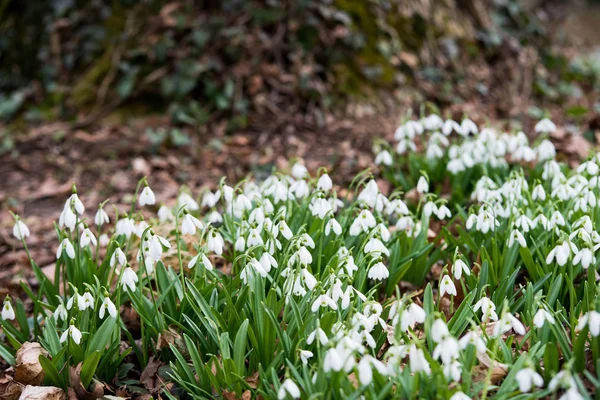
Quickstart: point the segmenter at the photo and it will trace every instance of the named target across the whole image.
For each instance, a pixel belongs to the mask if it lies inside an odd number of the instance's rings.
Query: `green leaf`
[[[53,364],[44,354],[39,356],[39,361],[45,373],[45,381],[49,383],[53,386],[60,387],[64,387],[63,382],[61,378],[57,368]]]
[[[91,354],[97,351],[103,353],[107,345],[112,341],[113,337],[113,332],[116,326],[117,319],[109,316],[95,333],[90,340],[86,352],[86,358],[90,357]]]
[[[248,338],[247,337],[249,322],[247,318],[241,325],[236,335],[234,342],[234,360],[237,373],[244,376],[245,366],[245,351]]]
[[[86,358],[83,363],[80,375],[80,379],[83,387],[87,389],[90,384],[100,360],[100,351],[94,351],[91,355]]]

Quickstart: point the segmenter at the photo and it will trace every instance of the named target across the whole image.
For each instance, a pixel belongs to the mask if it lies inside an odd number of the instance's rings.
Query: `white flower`
[[[332,309],[332,310],[336,310],[338,309],[337,305],[333,300],[332,298],[325,294],[323,294],[318,296],[316,300],[313,303],[311,309],[312,312],[316,312],[318,310],[322,307],[328,307]]]
[[[54,312],[53,317],[56,323],[60,320],[62,320],[66,321],[68,317],[68,314],[66,309],[61,299],[61,304],[58,305]]]
[[[103,320],[106,311],[108,311],[109,315],[114,318],[116,318],[117,314],[117,310],[115,305],[108,296],[105,296],[103,302],[100,307],[99,314],[99,318]]]
[[[472,399],[461,391],[459,391],[455,393],[450,397],[450,400],[470,400]]]
[[[207,246],[209,251],[213,251],[218,255],[222,255],[223,253],[224,242],[223,238],[219,232],[215,230],[214,230],[208,235]]]
[[[154,194],[150,187],[146,185],[139,196],[138,202],[141,207],[145,206],[146,205],[151,205],[155,204],[156,199]]]
[[[544,118],[535,125],[535,131],[539,133],[552,133],[556,131],[556,126],[552,121],[547,118]]]
[[[83,204],[79,198],[78,197],[76,193],[73,193],[70,197],[65,204],[65,208],[69,207],[67,208],[73,207],[75,210],[79,215],[83,215],[85,208]]]
[[[311,351],[305,350],[300,350],[300,357],[303,364],[306,365],[308,364],[309,359],[313,357],[313,353]]]
[[[469,331],[468,333],[459,340],[459,346],[463,351],[468,345],[473,345],[479,353],[486,353],[486,345],[482,338],[480,332],[473,331]]]
[[[117,262],[120,266],[125,266],[127,262],[125,253],[120,249],[122,248],[117,247],[113,253],[110,260],[110,264],[111,268],[114,268]]]
[[[108,215],[104,209],[103,208],[99,208],[95,215],[94,222],[97,226],[100,226],[106,224],[110,222]]]
[[[542,387],[544,383],[543,378],[534,370],[530,368],[524,368],[517,372],[515,378],[518,382],[520,391],[526,393],[530,391],[534,385],[538,387]]]
[[[590,265],[591,265],[597,261],[591,249],[584,247],[576,253],[573,259],[573,264],[576,265],[580,263],[584,269],[588,269]]]
[[[527,244],[525,239],[523,235],[518,230],[514,229],[511,233],[509,239],[508,246],[511,247],[514,245],[515,241],[519,243],[521,247],[527,247]]]
[[[471,133],[476,135],[479,131],[477,126],[473,121],[468,118],[464,119],[461,124],[461,129],[460,133],[464,136],[468,136]]]
[[[451,213],[447,206],[445,205],[441,205],[441,206],[437,208],[436,215],[439,218],[437,219],[444,220],[445,218],[449,218],[451,217]]]
[[[546,321],[551,324],[555,324],[555,320],[554,318],[549,312],[542,308],[540,308],[536,313],[533,319],[533,321],[534,325],[538,328],[542,328],[544,324]]]
[[[14,320],[15,318],[15,313],[11,303],[9,299],[7,297],[4,302],[1,315],[3,320]]]
[[[576,387],[570,387],[569,389],[565,391],[563,395],[559,397],[559,400],[584,400],[584,398],[578,391]]]
[[[172,221],[175,219],[173,214],[170,208],[162,204],[157,213],[160,222],[163,223],[167,221]]]
[[[333,218],[327,222],[327,223],[325,227],[325,235],[328,236],[330,235],[331,231],[337,236],[341,235],[342,231],[341,225]]]
[[[291,170],[292,176],[296,179],[301,179],[305,178],[308,174],[308,171],[306,167],[302,164],[298,162],[293,165],[292,170],[292,172]]]
[[[535,186],[532,192],[532,199],[535,200],[539,200],[544,201],[546,198],[546,194],[542,185],[538,184],[539,185]]]
[[[551,264],[555,258],[556,262],[559,266],[564,266],[569,258],[571,249],[570,242],[565,241],[561,244],[556,245],[548,254],[546,260],[546,264]]]
[[[494,321],[498,321],[498,317],[495,311],[495,305],[490,299],[486,297],[482,297],[474,306],[473,311],[476,312],[480,309],[482,310],[482,321],[486,321],[490,319]]]
[[[295,382],[288,378],[283,382],[278,391],[278,400],[286,399],[288,395],[294,399],[300,398],[301,394],[299,389]]]
[[[317,188],[322,190],[326,192],[332,189],[333,185],[332,181],[328,174],[324,173],[326,174],[321,175],[317,183]]]
[[[75,327],[73,323],[71,323],[69,327],[66,331],[64,331],[60,338],[60,343],[64,343],[67,339],[69,335],[77,345],[79,345],[81,341],[82,335],[80,331]]]
[[[344,366],[344,361],[341,356],[338,352],[336,348],[331,348],[326,352],[323,363],[323,368],[325,372],[334,371],[341,371]]]
[[[190,211],[195,211],[199,209],[199,206],[197,202],[187,193],[181,193],[178,198],[177,201],[177,209],[184,207],[185,210]]]
[[[522,336],[526,334],[525,328],[521,322],[509,312],[506,312],[499,320],[494,326],[493,332],[493,336],[497,337],[503,334],[511,329],[516,333]]]
[[[452,280],[449,275],[446,275],[441,279],[440,284],[440,289],[439,287],[440,294],[440,298],[444,296],[447,293],[453,296],[457,296],[457,291],[455,286]]]
[[[443,320],[438,318],[439,319],[436,319],[432,325],[431,330],[431,334],[432,340],[436,343],[440,343],[449,335],[449,331],[446,324]]]
[[[374,280],[383,280],[388,278],[389,276],[389,271],[385,265],[380,261],[374,265],[370,268],[368,274],[368,278]]]
[[[376,226],[376,221],[373,215],[370,211],[365,209],[361,211],[359,215],[354,220],[350,227],[350,231],[349,232],[351,236],[356,236],[362,232],[368,232],[372,228]]]
[[[383,150],[376,155],[375,162],[376,165],[380,165],[382,164],[387,166],[391,166],[393,162],[391,154],[386,150]]]
[[[315,339],[316,337],[323,346],[329,344],[329,341],[327,337],[327,336],[323,330],[319,327],[309,334],[309,335],[306,340],[307,345],[311,345]]]
[[[410,369],[413,373],[423,372],[427,375],[431,375],[431,369],[429,364],[427,360],[424,355],[423,350],[418,348],[414,345],[410,345],[409,353]]]
[[[60,259],[61,256],[63,251],[64,250],[69,258],[74,259],[75,257],[75,251],[73,246],[67,237],[60,243],[56,253],[56,259]]]
[[[428,192],[429,190],[429,184],[427,180],[424,176],[421,176],[418,181],[416,189],[417,189],[417,192],[423,194]]]
[[[188,213],[186,213],[183,218],[181,226],[181,233],[185,235],[185,234],[194,235],[196,234],[196,228],[203,229],[203,224],[195,217]]]
[[[16,239],[20,240],[24,240],[25,238],[30,236],[30,231],[29,229],[23,221],[19,219],[18,218],[13,228],[13,235]]]
[[[132,292],[134,292],[136,288],[136,284],[138,281],[138,277],[136,273],[129,267],[126,267],[121,274],[121,285],[124,290],[127,288]]]
[[[452,266],[452,271],[455,278],[455,279],[460,280],[461,277],[463,272],[468,276],[470,276],[470,270],[468,266],[461,258],[457,258]]]
[[[97,246],[97,242],[96,238],[89,228],[85,228],[80,237],[80,247],[83,248],[90,245]]]
[[[589,330],[593,337],[598,337],[600,334],[600,313],[594,310],[592,310],[585,314],[580,317],[579,322],[577,326],[577,330],[581,331],[587,324]]]

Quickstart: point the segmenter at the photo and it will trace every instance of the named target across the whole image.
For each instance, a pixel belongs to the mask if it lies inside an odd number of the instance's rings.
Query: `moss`
[[[97,90],[104,77],[106,76],[113,67],[112,65],[113,45],[107,48],[102,57],[92,64],[88,69],[77,81],[72,90],[68,100],[68,105],[77,108],[90,105],[95,101]]]

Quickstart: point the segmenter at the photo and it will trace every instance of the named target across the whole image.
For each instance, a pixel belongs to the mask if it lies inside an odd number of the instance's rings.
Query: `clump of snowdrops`
[[[600,321],[595,253],[600,243],[597,227],[598,163],[597,156],[573,170],[554,162],[554,147],[548,142],[531,150],[531,169],[513,168],[499,177],[484,176],[466,184],[475,189],[465,204],[451,204],[430,190],[430,174],[420,175],[415,185],[418,198],[406,199],[400,190],[385,196],[370,173],[358,175],[343,198],[324,169],[311,176],[302,164],[294,164],[289,175],[277,172],[262,182],[245,180],[232,187],[223,181],[215,192],[206,192],[197,198],[184,188],[173,207],[160,206],[146,179],[140,181],[131,208],[121,213],[104,204],[89,212],[74,188],[59,217],[55,275],[52,281],[30,260],[40,286],[35,292],[22,284],[34,303],[33,316],[27,315],[21,302],[5,299],[1,322],[6,341],[0,348],[0,355],[11,363],[25,341],[38,341],[48,353],[40,356],[46,384],[66,388],[73,384],[71,368],[81,366],[81,385],[88,390],[101,381],[109,393],[114,382],[127,379],[127,364],[142,370],[156,358],[168,365],[162,395],[169,398],[210,398],[248,393],[266,398],[438,398],[458,400],[473,398],[536,398],[554,395],[563,399],[587,398],[598,383]],[[28,228],[17,215],[13,233],[27,250]],[[469,127],[468,137],[479,131],[465,122],[450,124],[455,131]],[[474,137],[467,142],[490,146],[485,139]],[[436,161],[445,170],[456,157],[449,161]],[[388,155],[379,155],[378,160],[388,165]],[[139,318],[139,324],[131,324],[131,312]]]

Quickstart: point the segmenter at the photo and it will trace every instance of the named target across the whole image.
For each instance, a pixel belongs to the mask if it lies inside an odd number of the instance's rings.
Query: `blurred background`
[[[277,167],[286,168],[291,160],[302,159],[311,171],[325,165],[337,184],[345,184],[359,171],[372,166],[374,138],[391,136],[403,117],[428,110],[458,119],[467,115],[477,122],[530,131],[533,124],[546,114],[561,127],[554,140],[565,156],[585,154],[595,145],[600,126],[600,1],[486,0],[209,0],[205,1],[109,0],[0,0],[0,281],[19,281],[12,266],[27,262],[23,252],[14,250],[9,209],[22,215],[32,230],[31,249],[40,264],[53,263],[54,235],[52,222],[75,181],[85,205],[93,208],[108,197],[116,205],[128,202],[139,178],[146,175],[159,200],[168,202],[175,197],[182,183],[195,191],[217,185],[221,175],[233,182],[249,173],[262,177]]]

